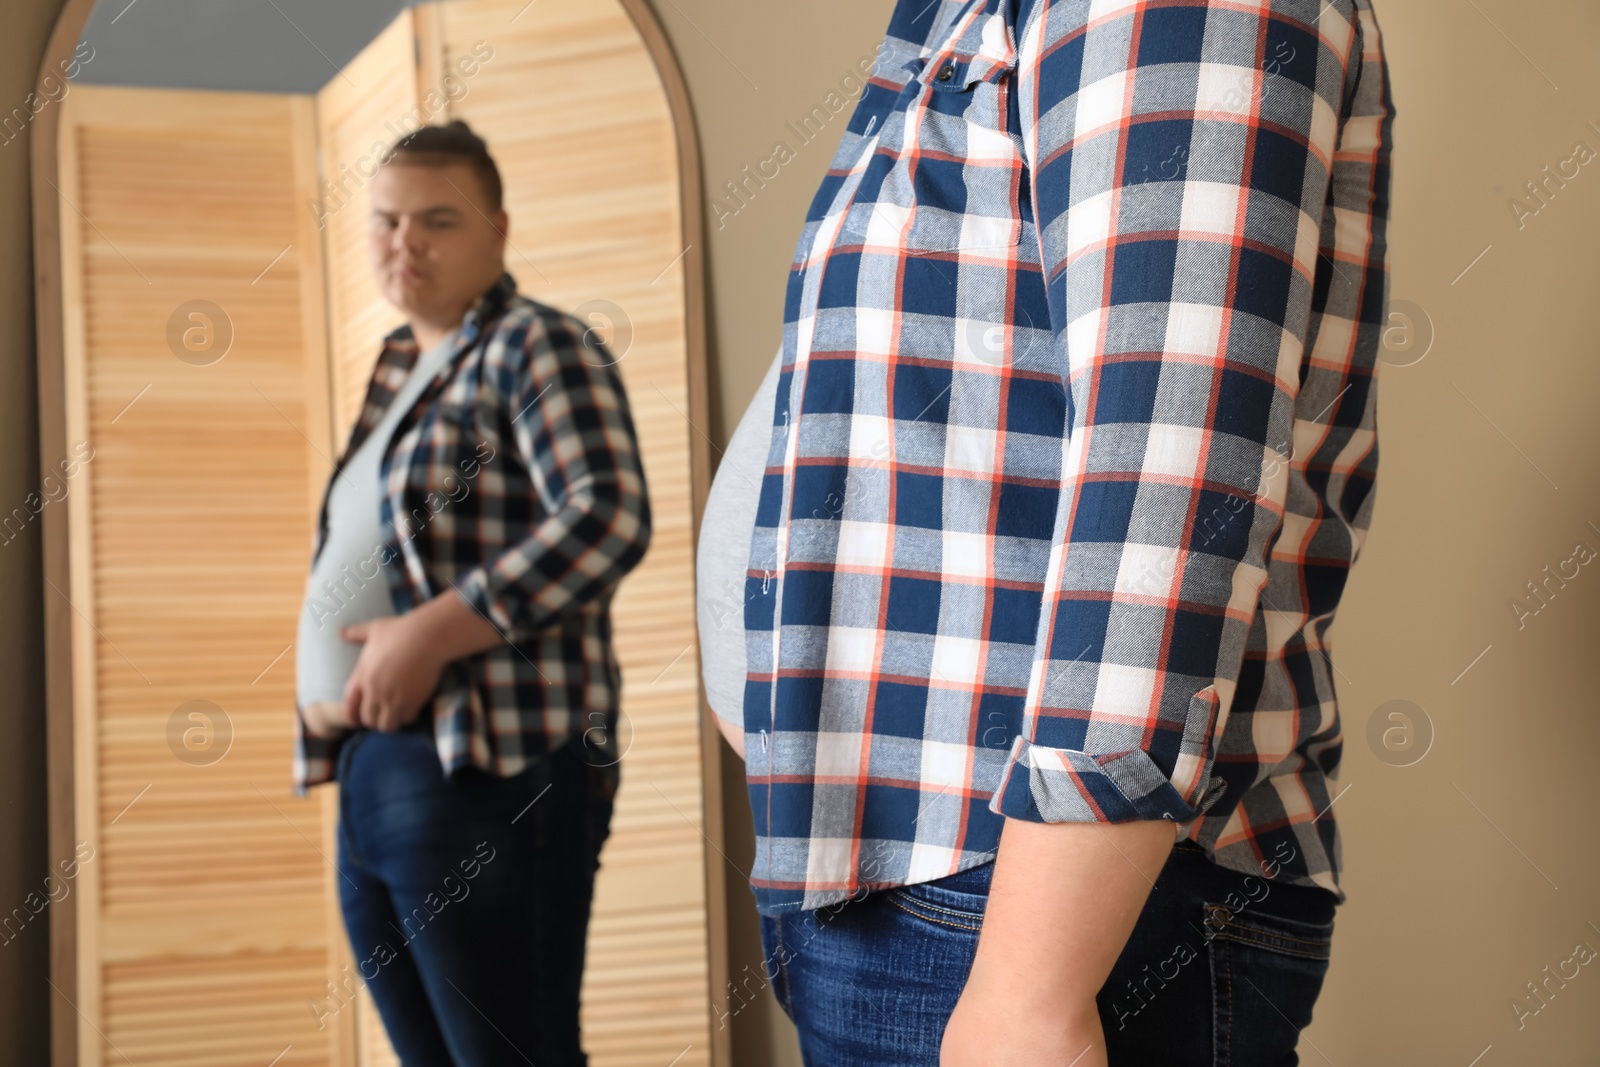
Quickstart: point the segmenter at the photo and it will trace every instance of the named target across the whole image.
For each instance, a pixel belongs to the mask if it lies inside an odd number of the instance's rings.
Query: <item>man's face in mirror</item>
[[[379,168],[371,185],[370,254],[378,284],[385,297],[414,321],[450,327],[502,274],[507,213],[489,211],[478,176],[465,161],[431,166],[396,160]]]

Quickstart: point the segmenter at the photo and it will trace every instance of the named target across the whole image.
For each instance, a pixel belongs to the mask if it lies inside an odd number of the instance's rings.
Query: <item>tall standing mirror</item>
[[[727,1064],[726,1038],[707,1007],[724,982],[715,731],[702,730],[693,598],[693,526],[706,485],[699,177],[687,99],[663,35],[642,0],[452,0],[375,13],[365,47],[330,55],[296,18],[311,6],[204,3],[183,17],[182,40],[197,69],[257,62],[266,78],[283,56],[240,39],[239,11],[284,24],[323,68],[312,84],[266,89],[209,86],[162,55],[121,85],[111,74],[141,62],[118,50],[119,27],[185,6],[68,0],[41,70],[76,75],[34,129],[42,458],[56,472],[45,511],[52,862],[72,860],[68,894],[51,905],[54,1064],[272,1066],[397,1064],[347,939],[338,900],[338,783],[292,793],[296,635],[319,501],[363,403],[383,339],[404,320],[376,285],[368,257],[369,195],[378,153],[411,128],[463,119],[484,139],[500,165],[510,226],[504,264],[524,294],[593,324],[627,389],[654,516],[649,549],[611,601],[615,655],[621,669],[620,787],[596,882],[582,993],[582,1039],[594,1067]]]

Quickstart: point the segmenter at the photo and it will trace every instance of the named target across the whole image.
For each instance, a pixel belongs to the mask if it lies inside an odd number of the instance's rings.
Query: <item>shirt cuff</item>
[[[1033,822],[1116,822],[1168,818],[1181,825],[1202,815],[1221,797],[1228,783],[1218,776],[1210,780],[1196,805],[1188,803],[1146,752],[1139,748],[1101,754],[1035,745],[1020,735],[1015,739],[1003,777],[988,806],[992,812]]]
[[[481,615],[487,617],[508,640],[515,638],[517,629],[501,592],[491,581],[489,564],[481,564],[471,569],[464,577],[455,583],[457,591],[463,600]]]

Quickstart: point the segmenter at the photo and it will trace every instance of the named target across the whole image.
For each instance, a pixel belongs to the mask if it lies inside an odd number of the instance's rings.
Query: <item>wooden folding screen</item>
[[[63,101],[61,185],[69,437],[94,449],[74,479],[72,520],[77,834],[94,852],[77,877],[79,1063],[258,1065],[283,1052],[279,1065],[334,1063],[331,1028],[320,1029],[306,1002],[336,969],[325,797],[294,799],[287,788],[294,694],[292,648],[316,495],[313,478],[327,449],[327,393],[321,375],[321,250],[303,203],[312,193],[313,107],[304,97],[83,87]]]

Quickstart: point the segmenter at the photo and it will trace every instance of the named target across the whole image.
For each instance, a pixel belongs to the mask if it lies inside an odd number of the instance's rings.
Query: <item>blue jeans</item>
[[[1273,1067],[1297,1064],[1297,1034],[1308,1024],[1328,966],[1336,900],[1325,890],[1285,883],[1266,876],[1231,871],[1212,862],[1191,842],[1174,847],[1118,960],[1097,999],[1111,1067]],[[971,968],[994,864],[990,862],[935,881],[877,891],[829,907],[761,918],[765,973],[781,1006],[797,1028],[806,1067],[937,1067],[942,1033]]]
[[[424,731],[379,732],[362,729],[344,741],[339,756],[338,881],[344,920],[357,966],[404,1067],[467,1067],[532,1062],[542,1067],[586,1067],[579,1026],[579,998],[593,881],[612,812],[611,785],[568,744],[517,777],[501,778],[470,767],[445,780],[431,734]]]

